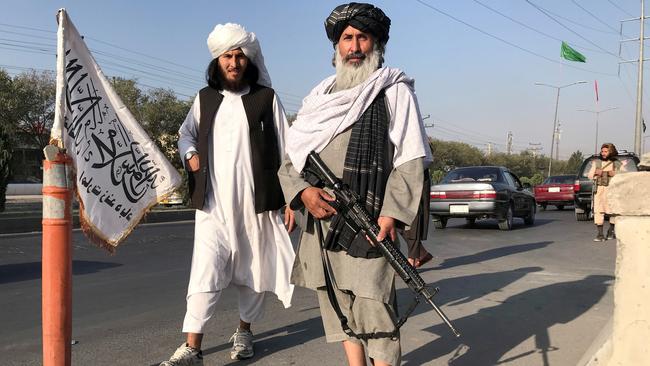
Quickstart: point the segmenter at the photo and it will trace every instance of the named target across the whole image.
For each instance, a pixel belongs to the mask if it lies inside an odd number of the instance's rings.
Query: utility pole
[[[644,57],[644,42],[646,38],[644,34],[644,24],[646,18],[644,14],[644,0],[641,0],[641,13],[639,18],[626,19],[621,21],[621,35],[622,33],[623,22],[634,21],[638,20],[640,24],[639,38],[626,39],[619,42],[639,41],[639,56],[638,60],[628,60],[619,62],[619,64],[637,62],[638,64],[637,96],[635,121],[634,144],[634,150],[636,154],[641,155],[642,153],[642,143],[643,121],[642,109],[643,89],[643,64],[645,60]]]
[[[513,135],[511,131],[509,131],[507,135],[507,142],[506,147],[507,145],[507,155],[511,155],[512,151],[512,145]]]
[[[644,0],[641,0],[640,30],[638,73],[637,94],[637,102],[635,126],[634,145],[635,152],[639,157],[642,153],[641,147],[642,135],[642,126],[643,122],[642,111],[643,79],[644,48],[644,25],[645,21],[644,8]]]
[[[527,149],[533,154],[533,157],[536,157],[537,155],[542,149],[541,143],[535,143],[529,142],[529,146],[531,146]]]

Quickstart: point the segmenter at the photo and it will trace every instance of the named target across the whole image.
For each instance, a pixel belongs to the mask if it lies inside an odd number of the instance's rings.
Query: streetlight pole
[[[640,32],[639,41],[639,54],[638,69],[637,92],[637,100],[635,122],[634,148],[636,154],[641,155],[641,145],[642,133],[643,117],[642,112],[643,90],[643,76],[644,54],[644,25],[645,21],[644,8],[644,1],[641,0]]]
[[[554,117],[553,126],[550,155],[549,159],[548,176],[552,175],[551,174],[553,156],[555,140],[557,125],[558,119],[557,121],[559,103],[560,89],[568,87],[574,85],[588,83],[585,81],[579,81],[561,86],[557,86],[539,82],[536,82],[535,85],[551,87],[557,89],[555,109],[555,113]]]
[[[581,111],[585,112],[594,113],[596,116],[596,121],[595,142],[595,154],[599,154],[598,144],[599,124],[599,114],[602,113],[616,109],[618,109],[618,107],[609,107],[609,108],[602,110],[596,110],[598,111],[583,109],[579,109],[576,111]]]

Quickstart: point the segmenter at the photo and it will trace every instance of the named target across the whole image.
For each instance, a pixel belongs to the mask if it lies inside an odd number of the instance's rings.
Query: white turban
[[[261,48],[254,32],[247,32],[244,27],[238,24],[230,23],[216,25],[214,29],[209,35],[207,40],[207,44],[213,58],[217,58],[225,52],[235,49],[240,48],[247,57],[258,69],[259,73],[258,84],[269,87],[271,87],[271,82],[270,77],[264,63],[264,59],[262,53]]]

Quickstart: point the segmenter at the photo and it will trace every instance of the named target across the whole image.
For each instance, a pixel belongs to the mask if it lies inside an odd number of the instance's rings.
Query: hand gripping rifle
[[[368,237],[395,271],[416,295],[415,300],[397,323],[397,328],[404,324],[407,319],[419,302],[421,297],[432,306],[435,311],[456,337],[461,335],[451,323],[449,319],[435,303],[432,297],[439,291],[438,287],[430,290],[416,270],[408,263],[406,258],[388,236],[380,241],[376,238],[381,229],[376,222],[367,211],[365,207],[360,201],[359,196],[333,174],[321,159],[318,154],[312,151],[308,156],[308,163],[305,169],[306,173],[314,175],[325,186],[333,190],[335,197],[335,205],[338,213],[350,225],[357,228]]]

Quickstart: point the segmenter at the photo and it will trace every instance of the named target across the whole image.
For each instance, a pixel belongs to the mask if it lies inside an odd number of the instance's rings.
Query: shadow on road
[[[27,262],[29,263],[24,263],[0,265],[0,284],[40,279],[41,278],[42,262]],[[72,275],[82,275],[99,272],[99,271],[120,266],[123,264],[118,263],[92,261],[74,260],[72,262]]]
[[[496,306],[481,309],[477,313],[458,319],[451,320],[463,335],[458,339],[451,336],[445,325],[441,324],[425,329],[441,337],[403,356],[404,365],[421,365],[451,353],[453,354],[446,364],[469,366],[495,365],[512,361],[528,356],[527,364],[535,364],[550,366],[548,353],[558,349],[553,345],[548,332],[549,328],[557,324],[565,324],[575,319],[592,307],[604,296],[613,277],[604,275],[590,275],[581,280],[557,283],[525,291],[510,297]],[[504,354],[534,335],[535,348],[501,360]]]
[[[471,224],[462,219],[455,219],[449,221],[445,230],[450,229],[473,230],[499,230],[498,225],[498,221],[495,219],[487,219],[479,220]],[[542,226],[557,221],[556,219],[540,218],[536,217],[534,225],[530,226],[525,224],[521,219],[515,218],[513,223],[512,230],[522,230],[538,226]]]
[[[442,307],[443,305],[452,306],[460,305],[474,301],[494,292],[499,292],[503,288],[517,281],[530,273],[542,271],[542,267],[525,267],[506,271],[463,276],[445,279],[430,284],[430,288],[439,288],[440,292],[434,296],[434,301],[438,306]],[[411,317],[423,313],[430,312],[430,318],[427,317],[424,324],[437,324],[440,320],[428,303],[423,302],[416,307]],[[403,312],[413,300],[414,296],[413,292],[407,288],[397,289],[398,305]]]
[[[446,259],[436,267],[421,269],[420,272],[425,272],[433,270],[439,270],[475,263],[481,262],[510,255],[543,248],[553,243],[553,241],[542,241],[531,243],[514,245],[487,250],[469,255]]]
[[[264,332],[255,334],[255,356],[252,360],[246,361],[233,361],[229,363],[225,365],[247,365],[253,363],[263,363],[262,359],[276,352],[298,346],[317,338],[324,337],[324,332],[320,317],[316,317],[299,322]],[[203,354],[206,355],[231,349],[232,343],[225,343],[220,345],[203,350]]]

